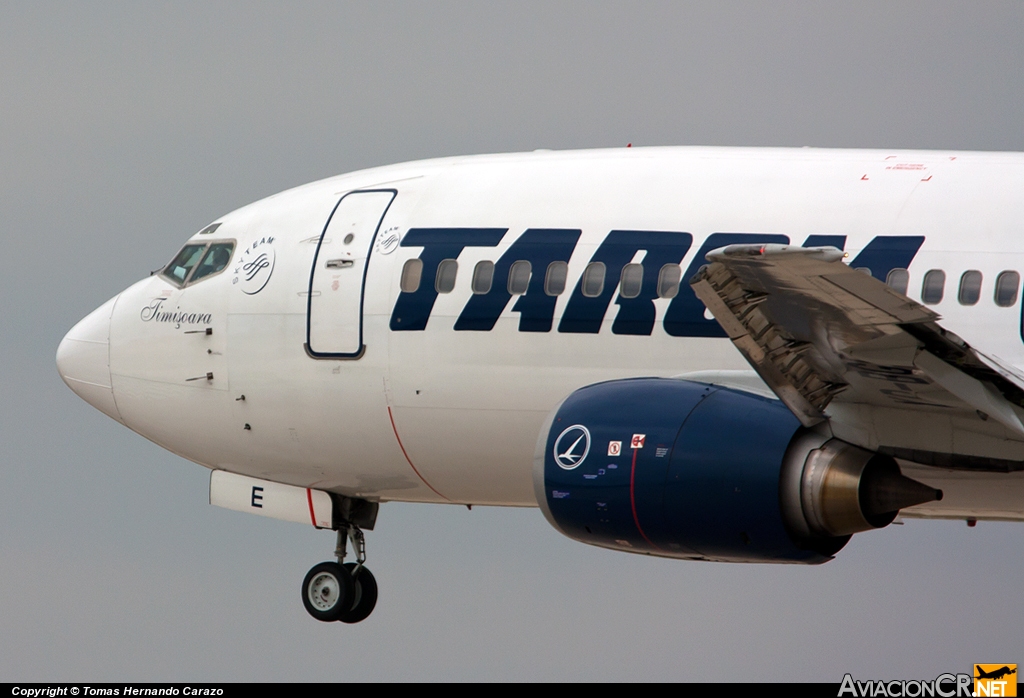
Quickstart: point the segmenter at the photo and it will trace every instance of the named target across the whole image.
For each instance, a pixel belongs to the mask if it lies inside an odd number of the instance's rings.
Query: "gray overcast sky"
[[[332,534],[209,507],[207,471],[161,450],[84,404],[61,383],[52,358],[60,338],[80,317],[170,257],[186,237],[228,210],[291,186],[358,168],[426,157],[495,151],[634,145],[708,144],[1024,150],[1024,4],[1018,2],[398,3],[57,3],[4,1],[0,3],[0,318],[0,680],[403,680],[407,679],[838,680],[849,670],[858,678],[927,678],[982,662],[1024,661],[1019,585],[1024,557],[1024,524],[911,523],[857,536],[834,562],[815,568],[685,563],[622,555],[574,543],[550,528],[538,511],[387,504],[367,541],[382,600],[370,620],[358,626],[316,623],[303,612],[298,591],[303,574],[333,550]]]

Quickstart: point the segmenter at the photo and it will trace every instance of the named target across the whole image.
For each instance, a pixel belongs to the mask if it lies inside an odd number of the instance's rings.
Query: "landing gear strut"
[[[372,574],[364,565],[366,558],[365,537],[360,527],[350,522],[342,522],[337,529],[336,562],[324,562],[315,566],[307,573],[302,586],[302,599],[307,612],[315,619],[326,622],[339,621],[346,623],[357,623],[367,618],[374,609],[377,599],[377,584]],[[356,562],[344,563],[349,540],[356,556]]]

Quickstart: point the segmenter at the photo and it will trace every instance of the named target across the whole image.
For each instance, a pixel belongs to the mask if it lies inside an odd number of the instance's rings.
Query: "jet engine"
[[[856,532],[888,526],[902,508],[941,499],[942,492],[903,476],[895,460],[805,428],[780,401],[736,390],[680,379],[640,378],[598,383],[575,391],[551,412],[539,437],[535,455],[534,484],[539,504],[549,522],[570,538],[607,548],[675,558],[744,562],[781,562],[815,564],[830,560]]]

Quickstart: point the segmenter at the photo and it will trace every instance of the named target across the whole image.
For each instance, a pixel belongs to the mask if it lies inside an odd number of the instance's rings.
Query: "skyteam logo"
[[[401,235],[397,227],[392,227],[385,230],[381,231],[377,238],[376,247],[378,254],[384,255],[388,255],[394,252],[398,247],[401,239]]]
[[[232,283],[237,285],[247,295],[256,295],[267,285],[274,270],[276,259],[276,253],[273,244],[276,238],[269,236],[257,240],[243,250],[236,264]]]
[[[564,470],[573,470],[583,462],[589,453],[591,438],[589,430],[584,425],[573,425],[564,430],[555,441],[553,452],[556,464]]]

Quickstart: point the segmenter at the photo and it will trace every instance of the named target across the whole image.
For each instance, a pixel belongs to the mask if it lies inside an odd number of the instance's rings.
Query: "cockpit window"
[[[190,279],[191,284],[207,276],[220,272],[229,264],[231,257],[231,253],[234,247],[233,243],[215,243],[210,245],[209,249]]]
[[[217,242],[202,244],[186,244],[169,265],[161,272],[162,276],[180,286],[193,282],[221,271],[229,264],[234,242]]]
[[[196,245],[192,244],[185,246],[165,269],[162,274],[179,285],[183,285],[192,269],[199,261],[206,246],[205,244]]]

